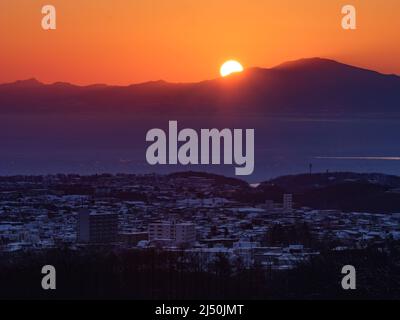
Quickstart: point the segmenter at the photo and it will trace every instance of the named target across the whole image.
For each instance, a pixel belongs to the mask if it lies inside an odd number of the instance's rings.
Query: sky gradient
[[[46,83],[62,81],[78,84],[104,83],[111,84],[127,84],[162,79],[175,82],[193,82],[218,77],[220,65],[228,59],[237,59],[246,67],[271,67],[285,61],[317,56],[329,58],[383,72],[400,74],[400,18],[400,0],[343,1],[333,0],[273,0],[205,0],[199,1],[177,0],[56,0],[41,1],[33,0],[1,0],[0,5],[0,83],[35,77]],[[346,31],[341,28],[341,6],[352,3],[357,9],[358,30]],[[41,27],[41,7],[47,4],[53,4],[57,10],[57,31],[44,31]]]

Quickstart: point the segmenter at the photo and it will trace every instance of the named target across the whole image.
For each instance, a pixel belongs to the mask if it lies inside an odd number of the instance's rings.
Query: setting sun
[[[242,65],[237,61],[233,60],[228,60],[230,61],[227,61],[222,65],[220,69],[220,73],[222,77],[225,77],[233,73],[241,72],[244,70]]]

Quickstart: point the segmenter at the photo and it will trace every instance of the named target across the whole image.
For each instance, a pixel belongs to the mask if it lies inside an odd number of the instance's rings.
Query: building
[[[149,240],[154,241],[168,243],[177,245],[182,244],[190,244],[196,242],[196,234],[195,225],[191,223],[177,223],[173,222],[169,222],[155,223],[149,224]]]
[[[284,194],[283,199],[283,210],[287,212],[291,212],[293,208],[293,195],[291,194]]]
[[[114,213],[98,213],[92,212],[87,209],[82,209],[78,212],[77,229],[77,238],[78,242],[85,243],[109,243],[117,241],[118,237],[118,214]]]
[[[195,225],[191,223],[178,223],[180,224],[175,224],[175,242],[179,244],[188,243],[194,243],[196,240],[196,234]]]

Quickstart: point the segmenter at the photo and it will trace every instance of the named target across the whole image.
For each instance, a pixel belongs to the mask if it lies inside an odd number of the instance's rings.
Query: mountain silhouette
[[[177,120],[179,129],[185,128],[230,128],[255,129],[255,178],[249,177],[250,181],[259,181],[280,175],[309,171],[309,164],[313,163],[315,170],[377,172],[400,174],[400,168],[397,161],[350,161],[328,159],[332,157],[375,157],[400,156],[398,144],[400,136],[400,76],[387,75],[325,59],[314,58],[287,62],[270,69],[252,68],[225,78],[220,78],[194,83],[170,83],[162,80],[124,86],[111,86],[103,84],[81,86],[60,82],[46,85],[34,79],[0,85],[0,174],[70,173],[127,172],[158,172],[165,173],[183,170],[178,166],[149,166],[145,160],[146,134],[152,128],[168,129],[168,120]],[[232,166],[188,167],[184,170],[203,170],[226,175],[234,175]]]
[[[34,79],[0,85],[0,113],[37,112],[63,113],[68,112],[114,112],[180,115],[185,114],[191,115],[204,114],[209,115],[224,111],[232,114],[265,115],[280,115],[284,114],[297,115],[331,115],[331,116],[372,114],[385,116],[399,113],[400,99],[400,76],[388,75],[340,63],[332,60],[315,58],[287,62],[270,69],[250,68],[239,74],[234,74],[226,78],[221,78],[195,83],[170,83],[163,81],[154,81],[126,86],[113,86],[101,85],[79,86],[66,83],[43,84]]]

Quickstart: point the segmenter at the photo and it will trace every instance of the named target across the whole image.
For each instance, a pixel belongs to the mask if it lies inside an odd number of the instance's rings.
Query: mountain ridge
[[[251,72],[259,72],[275,70],[289,70],[294,68],[311,66],[318,67],[330,65],[331,66],[333,65],[352,68],[353,69],[357,69],[361,71],[366,71],[385,76],[392,76],[400,79],[400,75],[393,73],[385,73],[366,68],[344,63],[337,60],[327,58],[315,57],[310,58],[304,58],[293,60],[283,62],[270,68],[258,67],[249,67],[244,70],[245,74]],[[199,84],[206,82],[218,80],[222,78],[215,78],[192,82],[174,82],[161,79],[127,84],[128,85],[115,85],[103,83],[97,83],[82,85],[75,84],[70,82],[62,81],[58,81],[50,83],[45,83],[34,77],[31,78],[21,79],[11,82],[0,83],[0,86],[8,86],[15,85],[24,86],[41,85],[45,86],[64,85],[84,88],[97,86],[104,87],[127,87],[148,85],[163,84],[183,85],[188,84],[188,85]],[[234,74],[229,77],[234,77],[238,74]]]
[[[273,68],[249,68],[228,77],[189,83],[173,83],[162,80],[152,81],[124,86],[111,86],[103,84],[80,86],[63,82],[45,84],[33,78],[0,85],[0,113],[31,112],[112,112],[118,110],[122,112],[163,113],[167,110],[172,115],[216,114],[221,112],[262,116],[276,114],[332,114],[381,113],[400,114],[400,76],[389,75],[340,63],[334,60],[318,58],[309,58],[286,62]]]

